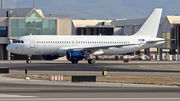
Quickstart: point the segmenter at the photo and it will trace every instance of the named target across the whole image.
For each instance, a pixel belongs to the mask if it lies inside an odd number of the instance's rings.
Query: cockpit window
[[[13,43],[17,43],[16,39]]]
[[[16,40],[12,43],[24,43],[24,41],[22,40]]]

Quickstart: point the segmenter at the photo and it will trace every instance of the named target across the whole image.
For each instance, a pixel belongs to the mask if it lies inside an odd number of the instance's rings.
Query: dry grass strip
[[[145,76],[103,76],[105,77],[101,76],[103,77],[97,77],[96,80],[97,82],[101,82],[116,83],[126,83],[143,84],[147,84],[164,85],[174,85],[179,86],[180,84],[180,77],[161,77]],[[16,78],[23,79],[27,76],[31,78],[29,79],[40,80],[49,80],[49,76],[51,76],[47,74],[31,75],[15,74],[10,74],[6,75],[3,75],[3,76],[11,78]],[[63,75],[64,77],[64,81],[71,81],[71,76],[69,75]]]

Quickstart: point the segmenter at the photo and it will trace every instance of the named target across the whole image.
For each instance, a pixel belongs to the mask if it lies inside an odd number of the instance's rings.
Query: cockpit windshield
[[[22,40],[16,40],[12,43],[24,43],[24,41]]]

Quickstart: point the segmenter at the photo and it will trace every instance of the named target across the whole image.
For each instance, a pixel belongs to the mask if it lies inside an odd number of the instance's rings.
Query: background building
[[[99,34],[104,35],[113,35],[114,33],[114,27],[112,26],[111,25],[112,20],[95,20],[97,19],[93,20],[88,20],[85,19],[81,20],[73,20],[73,24],[74,26],[72,27],[75,27],[75,33],[73,34],[78,35],[101,35]]]
[[[16,60],[19,59],[26,59],[27,57],[27,56],[12,54],[11,55],[8,51],[7,53],[6,47],[9,43],[14,41],[18,37],[32,34],[33,35],[71,35],[72,33],[72,22],[71,18],[52,18],[51,15],[51,13],[49,17],[45,18],[42,11],[40,9],[30,8],[19,8],[5,9],[1,8],[0,11],[0,60],[7,60],[11,58]],[[33,56],[33,59],[41,59],[41,57],[39,56]]]

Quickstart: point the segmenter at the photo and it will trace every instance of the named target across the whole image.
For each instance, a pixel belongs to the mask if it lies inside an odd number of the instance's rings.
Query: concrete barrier
[[[61,81],[61,76],[58,76],[57,79],[59,81]]]
[[[98,60],[102,60],[102,56],[98,56]]]
[[[169,61],[172,61],[173,60],[172,55],[169,55]]]
[[[59,77],[61,78],[60,81],[63,81],[63,76]]]
[[[172,55],[172,60],[175,61],[176,61],[176,56],[174,55]]]
[[[58,76],[54,76],[54,81],[57,81],[58,80]]]
[[[165,61],[166,59],[166,54],[162,54],[162,60]]]
[[[134,58],[136,59],[134,60],[140,60],[140,57],[136,55]]]
[[[146,60],[146,55],[142,55],[141,58],[142,60]]]
[[[151,59],[156,60],[156,55],[152,55],[153,58]]]
[[[49,80],[52,81],[63,81],[63,76],[49,76]]]
[[[162,54],[162,56],[160,59],[160,55],[148,55],[150,56],[144,55],[139,56],[141,55],[107,55],[97,56],[93,56],[94,59],[99,60],[128,60],[126,59],[131,60],[145,60],[143,61],[150,60],[154,60],[161,61],[159,60],[166,61],[180,61],[180,55],[170,55]]]
[[[114,60],[115,57],[112,55],[110,57],[109,55],[109,60]]]
[[[0,73],[4,74],[8,74],[9,72],[9,68],[3,67],[4,68],[0,68]]]
[[[177,55],[177,61],[180,61],[180,55]]]
[[[54,81],[54,76],[50,76],[50,81]]]
[[[123,56],[121,54],[119,60],[123,60]]]
[[[170,59],[170,55],[166,55],[165,58],[165,60],[169,61]]]
[[[176,55],[176,62],[178,59],[178,55]]]
[[[96,82],[96,76],[72,76],[71,81],[74,82]]]
[[[108,60],[108,57],[106,55],[102,57],[104,57],[104,60]]]
[[[159,61],[160,61],[160,55],[156,55],[156,60]]]

